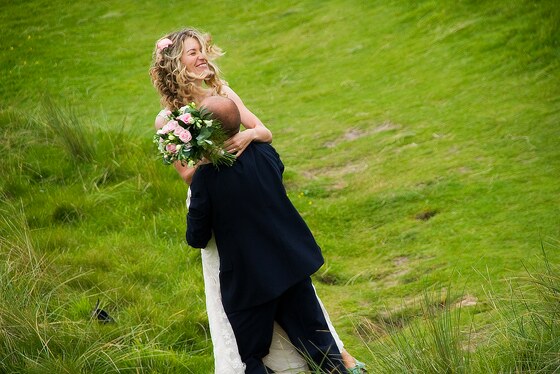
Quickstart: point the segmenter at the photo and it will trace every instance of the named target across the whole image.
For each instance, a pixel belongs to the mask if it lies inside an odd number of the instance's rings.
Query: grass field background
[[[559,362],[558,274],[560,227],[560,8],[555,1],[269,1],[265,2],[143,1],[31,1],[0,4],[0,106],[1,152],[0,373],[117,372],[203,373],[212,371],[212,354],[206,317],[199,252],[184,244],[186,186],[171,168],[161,165],[151,143],[154,116],[160,109],[158,97],[149,80],[148,70],[155,41],[167,32],[191,25],[208,32],[226,53],[218,62],[228,83],[272,131],[275,145],[286,165],[285,182],[290,197],[307,222],[324,251],[326,263],[313,279],[349,352],[370,364],[370,372],[521,372],[552,372]],[[118,323],[101,325],[89,318],[97,299]],[[533,336],[518,313],[535,322]],[[542,326],[527,316],[546,316]],[[443,338],[445,349],[426,337]]]

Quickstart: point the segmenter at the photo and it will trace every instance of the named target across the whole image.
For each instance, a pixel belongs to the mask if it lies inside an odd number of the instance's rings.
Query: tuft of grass
[[[463,331],[464,324],[461,320],[461,307],[457,307],[456,298],[452,297],[448,288],[441,294],[434,292],[426,291],[416,307],[420,309],[404,320],[401,315],[403,311],[387,311],[381,323],[360,325],[360,333],[364,339],[370,342],[370,359],[368,363],[373,372],[386,373],[472,373],[471,355],[470,351],[464,348],[468,343],[470,336],[469,330]],[[415,309],[413,305],[409,305],[407,309],[411,308]]]
[[[196,373],[196,350],[187,351],[170,349],[163,344],[168,327],[145,323],[100,325],[91,313],[93,304],[87,304],[93,289],[84,290],[78,293],[72,292],[68,285],[83,276],[79,274],[74,276],[59,271],[54,265],[55,257],[37,254],[22,208],[16,208],[2,200],[2,233],[0,243],[0,291],[2,295],[0,308],[0,372],[52,373],[99,372],[141,372]]]
[[[375,321],[364,319],[355,326],[364,344],[369,347],[369,369],[376,373],[544,373],[558,373],[560,366],[560,269],[557,264],[551,264],[543,247],[543,256],[539,267],[527,267],[526,275],[512,280],[510,284],[511,293],[508,298],[497,297],[494,293],[489,295],[493,312],[496,318],[492,324],[480,329],[475,328],[474,317],[465,322],[461,315],[466,306],[456,301],[463,298],[452,297],[448,287],[443,293],[427,292],[419,302],[419,309],[410,303],[398,310],[389,310]]]
[[[499,317],[492,348],[484,352],[482,362],[487,362],[492,370],[499,370],[503,372],[513,372],[556,373],[560,372],[560,266],[556,263],[551,263],[543,245],[542,250],[542,262],[540,266],[526,266],[526,274],[510,281],[510,294],[508,299],[492,294],[490,298]],[[558,243],[553,246],[554,251],[558,249]]]
[[[46,97],[44,100],[41,122],[49,132],[51,137],[57,140],[58,142],[66,151],[67,156],[71,159],[81,162],[89,162],[93,161],[96,152],[95,145],[95,133],[83,123],[80,118],[76,115],[75,110],[71,107],[64,108],[53,101],[53,99]]]

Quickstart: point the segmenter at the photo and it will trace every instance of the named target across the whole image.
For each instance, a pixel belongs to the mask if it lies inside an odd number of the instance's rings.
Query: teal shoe
[[[360,374],[367,373],[367,371],[364,363],[357,360],[355,360],[356,364],[353,368],[347,369],[349,374]]]

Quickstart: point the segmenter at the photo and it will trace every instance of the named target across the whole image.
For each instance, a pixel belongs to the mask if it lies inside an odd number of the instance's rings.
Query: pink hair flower
[[[157,42],[157,47],[158,51],[161,51],[166,48],[170,45],[173,44],[172,40],[171,40],[168,38],[164,38]]]

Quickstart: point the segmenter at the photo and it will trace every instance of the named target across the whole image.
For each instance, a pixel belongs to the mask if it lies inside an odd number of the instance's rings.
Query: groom
[[[261,361],[268,354],[273,332],[273,324],[276,320],[288,335],[292,344],[308,359],[325,372],[332,373],[346,373],[338,350],[317,299],[310,277],[324,262],[321,251],[307,226],[287,196],[282,181],[283,165],[278,154],[269,143],[251,143],[231,167],[216,168],[209,164],[200,166],[194,175],[191,185],[191,200],[187,218],[187,242],[191,247],[204,248],[214,232],[220,259],[220,281],[223,306],[235,334],[241,358],[246,365],[246,373],[268,373],[267,369]],[[222,123],[222,127],[231,137],[239,131],[240,120],[238,108],[230,99],[214,96],[201,103]]]

